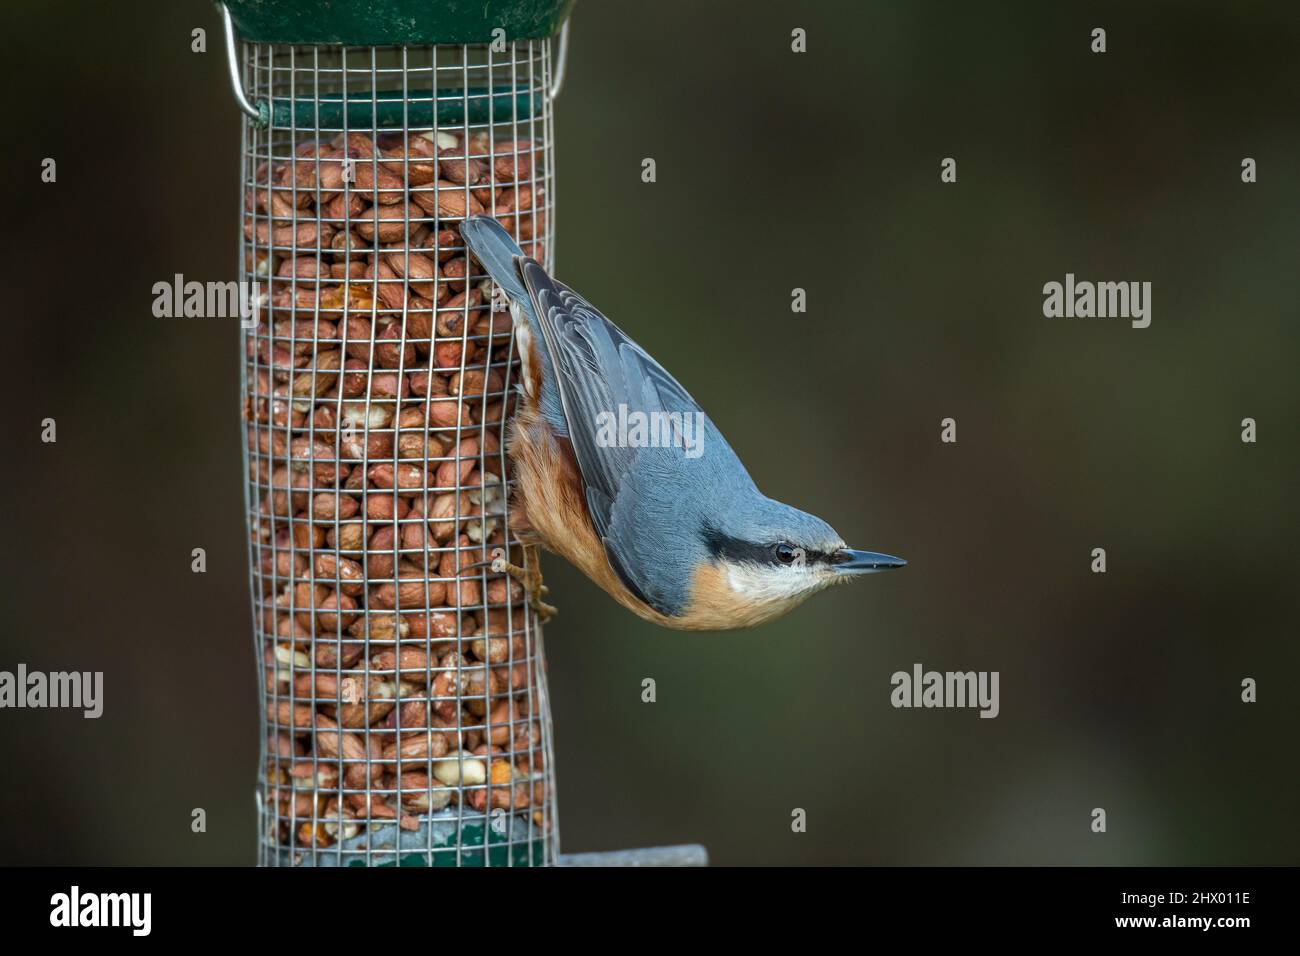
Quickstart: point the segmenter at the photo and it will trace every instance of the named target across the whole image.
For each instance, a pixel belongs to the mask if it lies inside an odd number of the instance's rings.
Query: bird
[[[492,216],[476,215],[462,221],[461,237],[507,301],[520,362],[520,398],[504,443],[516,477],[509,504],[511,525],[525,552],[524,568],[498,553],[491,566],[518,579],[543,622],[553,614],[537,559],[539,546],[568,560],[620,604],[642,618],[665,628],[690,631],[719,631],[754,627],[779,617],[821,590],[868,574],[906,566],[904,559],[877,552],[851,549],[826,521],[761,494],[742,462],[701,407],[665,368],[583,297],[548,274]]]

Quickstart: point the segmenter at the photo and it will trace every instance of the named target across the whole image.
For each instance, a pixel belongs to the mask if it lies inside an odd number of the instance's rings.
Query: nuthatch
[[[547,618],[554,609],[543,603],[535,550],[538,543],[569,560],[620,603],[643,618],[666,627],[691,630],[720,630],[759,625],[788,611],[819,590],[871,572],[901,567],[907,562],[885,554],[850,549],[825,521],[762,495],[737,456],[687,391],[654,359],[597,310],[528,257],[493,218],[478,215],[463,222],[465,242],[509,300],[522,371],[521,400],[506,444],[517,482],[510,509],[514,528],[531,552],[528,572],[498,558],[497,567],[523,579],[535,607]]]

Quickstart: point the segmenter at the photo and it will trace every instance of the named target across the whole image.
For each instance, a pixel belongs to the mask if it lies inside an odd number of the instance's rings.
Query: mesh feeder
[[[521,566],[529,559],[512,532],[507,507],[512,481],[504,447],[520,369],[508,310],[466,249],[458,229],[467,214],[492,213],[530,255],[553,272],[555,202],[552,109],[563,75],[571,0],[360,0],[319,7],[304,0],[231,0],[221,5],[234,96],[243,112],[240,280],[258,306],[242,334],[241,366],[252,611],[261,698],[262,742],[257,798],[261,865],[362,866],[702,865],[708,858],[698,845],[560,856],[550,707],[540,626],[517,581],[491,569],[499,556]]]
[[[551,43],[573,0],[437,4],[396,0],[318,5],[290,0],[231,0],[222,7],[235,96],[243,112],[240,278],[259,306],[243,332],[241,357],[252,607],[264,728],[258,789],[259,863],[266,865],[547,865],[559,861],[551,722],[541,632],[517,582],[490,569],[494,555],[524,562],[505,508],[512,478],[503,447],[519,368],[508,314],[465,251],[458,224],[477,211],[494,214],[536,260],[554,268],[553,101],[559,90],[566,42]]]

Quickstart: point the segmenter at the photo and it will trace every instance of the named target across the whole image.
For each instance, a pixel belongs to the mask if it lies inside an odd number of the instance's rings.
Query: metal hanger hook
[[[222,16],[230,80],[235,99],[240,109],[260,126],[265,127],[269,121],[269,116],[249,101],[244,92],[240,75],[233,22],[228,8],[224,2],[217,2]]]
[[[570,18],[565,20],[562,26],[559,38],[559,46],[556,59],[555,73],[549,91],[549,97],[552,101],[557,98],[563,86],[567,61],[569,38]]]

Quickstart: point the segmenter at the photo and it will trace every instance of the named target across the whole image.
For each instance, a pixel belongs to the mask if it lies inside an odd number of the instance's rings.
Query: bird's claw
[[[494,551],[491,563],[491,570],[496,573],[506,573],[519,582],[525,590],[529,606],[533,608],[541,623],[545,623],[558,614],[558,609],[541,599],[549,593],[549,589],[542,581],[538,554],[535,546],[525,546],[525,562],[528,567],[521,567],[510,562],[504,550],[499,548]]]

